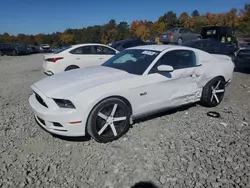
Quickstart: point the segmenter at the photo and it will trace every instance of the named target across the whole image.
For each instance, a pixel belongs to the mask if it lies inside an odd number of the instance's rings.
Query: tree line
[[[198,10],[194,10],[190,16],[186,11],[182,13],[177,17],[176,13],[172,11],[169,11],[159,17],[157,21],[140,20],[136,20],[129,24],[125,22],[116,23],[115,19],[111,19],[107,24],[90,26],[79,29],[67,29],[63,32],[55,32],[51,34],[43,34],[43,33],[35,35],[18,34],[17,36],[10,35],[6,32],[0,35],[0,42],[12,43],[29,44],[35,45],[46,44],[57,46],[61,46],[82,43],[101,43],[106,44],[131,37],[138,37],[144,40],[148,40],[155,35],[157,36],[164,33],[168,29],[175,27],[182,27],[189,28],[199,33],[202,27],[208,25],[220,25],[232,27],[237,34],[242,35],[250,35],[250,4],[245,4],[243,9],[237,10],[236,8],[232,8],[229,12],[215,14],[208,12],[205,14],[200,14]]]

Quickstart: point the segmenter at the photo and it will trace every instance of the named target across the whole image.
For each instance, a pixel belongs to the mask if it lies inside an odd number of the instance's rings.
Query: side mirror
[[[170,72],[174,71],[173,67],[168,65],[161,65],[157,67],[158,71],[163,72]]]

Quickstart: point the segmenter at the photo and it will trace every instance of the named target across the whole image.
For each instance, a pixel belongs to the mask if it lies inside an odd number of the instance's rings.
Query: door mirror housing
[[[161,65],[157,67],[158,71],[163,72],[170,72],[174,71],[173,67],[169,65]]]

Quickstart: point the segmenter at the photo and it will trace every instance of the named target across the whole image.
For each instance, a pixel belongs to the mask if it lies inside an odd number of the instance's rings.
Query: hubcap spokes
[[[114,123],[117,122],[125,121],[127,118],[126,116],[118,117],[115,116],[117,111],[118,105],[119,104],[114,104],[114,105],[111,112],[109,116],[108,116],[104,114],[100,111],[97,115],[105,121],[105,123],[102,127],[98,132],[98,136],[99,135],[103,134],[104,131],[110,126],[110,127],[112,131],[114,136],[117,136],[118,134]]]
[[[221,79],[220,82],[219,80],[215,87],[213,86],[212,85],[212,90],[211,103],[215,98],[215,100],[218,104],[220,101],[218,97],[218,94],[224,93],[225,90],[224,89],[220,89],[220,87],[219,87],[221,83]]]

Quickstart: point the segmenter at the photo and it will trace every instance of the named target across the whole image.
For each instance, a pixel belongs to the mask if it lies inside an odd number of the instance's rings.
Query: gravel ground
[[[250,74],[235,72],[233,82],[228,88],[224,99],[220,106],[212,109],[205,108],[198,105],[192,107],[154,116],[136,123],[125,136],[118,140],[107,144],[100,144],[92,140],[68,140],[54,137],[44,131],[36,124],[28,103],[28,98],[31,93],[30,85],[45,76],[42,72],[42,54],[17,57],[0,57],[0,104],[1,108],[0,115],[0,187],[53,187],[58,188],[81,187],[86,188],[90,187],[99,188],[128,188],[140,181],[151,181],[159,187],[172,187],[176,188],[203,187],[216,188],[223,187],[227,188],[250,187],[250,78]],[[221,118],[213,118],[206,115],[209,110],[215,110],[221,114]]]

